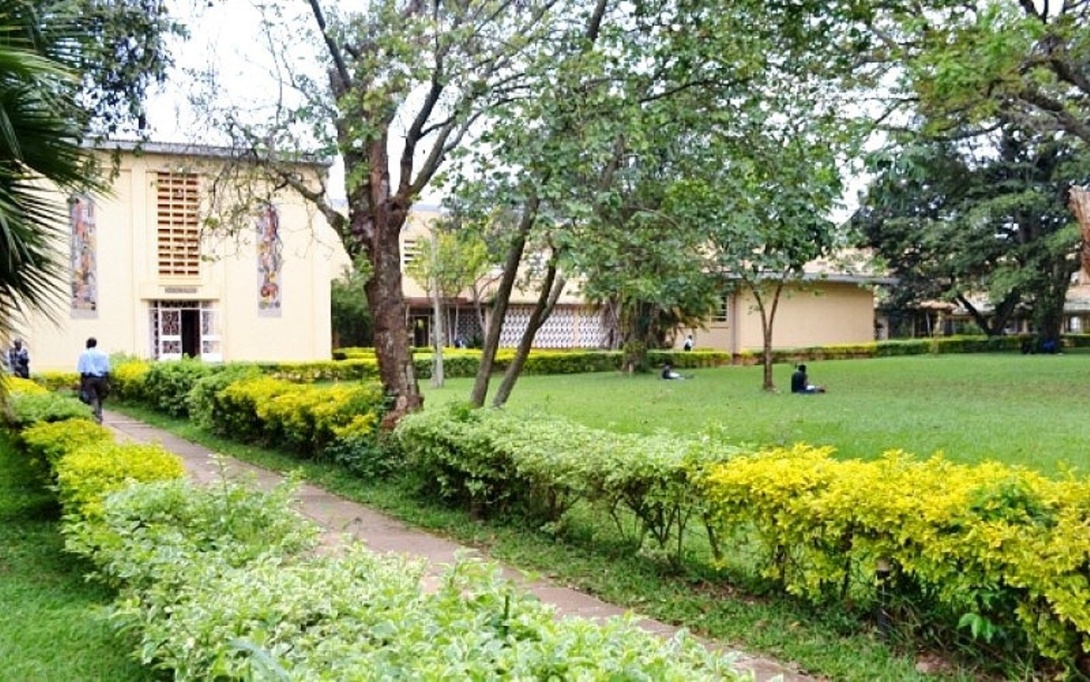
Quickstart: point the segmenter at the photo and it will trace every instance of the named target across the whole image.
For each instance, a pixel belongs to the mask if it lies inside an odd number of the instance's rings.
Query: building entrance
[[[153,301],[150,307],[152,338],[152,357],[158,360],[180,359],[184,357],[200,358],[206,361],[222,361],[221,342],[213,302],[209,301]]]

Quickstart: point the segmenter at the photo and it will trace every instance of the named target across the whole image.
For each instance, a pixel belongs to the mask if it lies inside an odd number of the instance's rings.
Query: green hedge
[[[635,530],[618,523],[618,529],[639,543],[650,537],[662,551],[684,535],[688,521],[702,516],[702,502],[691,494],[689,473],[736,456],[738,449],[706,435],[688,438],[665,434],[650,436],[606,432],[579,426],[562,419],[539,416],[532,421],[500,410],[470,410],[457,406],[445,411],[427,411],[402,418],[395,431],[396,441],[411,470],[419,477],[425,493],[461,503],[474,513],[495,515],[517,513],[545,524],[557,524],[573,503],[584,499],[606,510],[628,509],[638,521]]]
[[[521,417],[504,411],[455,409],[410,415],[400,422],[394,435],[405,458],[422,483],[422,492],[465,505],[476,513],[531,518],[548,527],[557,528],[572,505],[581,499],[598,506],[615,521],[623,508],[638,522],[632,539],[639,548],[646,538],[675,562],[687,553],[697,557],[704,535],[687,532],[688,522],[702,519],[715,556],[753,556],[758,574],[790,593],[818,604],[839,601],[846,607],[877,603],[881,596],[873,579],[880,564],[888,567],[890,578],[882,588],[903,598],[899,606],[927,628],[961,629],[987,647],[1003,647],[1013,657],[1039,655],[1070,666],[1090,651],[1090,478],[1073,476],[1056,482],[1019,468],[990,463],[973,466],[956,465],[938,458],[920,462],[897,452],[875,462],[833,460],[830,450],[802,445],[747,456],[711,437],[635,436],[592,430],[553,417]]]

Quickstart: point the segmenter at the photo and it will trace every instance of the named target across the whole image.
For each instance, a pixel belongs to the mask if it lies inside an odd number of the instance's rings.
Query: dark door
[[[189,357],[196,358],[200,357],[201,345],[200,310],[196,309],[182,309],[181,314],[182,348],[182,354]]]

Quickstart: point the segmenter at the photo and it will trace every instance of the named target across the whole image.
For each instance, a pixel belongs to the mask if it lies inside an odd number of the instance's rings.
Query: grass
[[[24,682],[154,680],[153,674],[125,655],[125,647],[103,619],[102,612],[113,596],[108,590],[83,580],[89,567],[64,552],[57,525],[58,508],[33,471],[7,440],[0,438],[0,613],[0,678]]]
[[[660,430],[692,434],[708,428],[721,429],[737,443],[765,445],[803,442],[834,446],[842,457],[871,459],[890,449],[901,449],[924,457],[940,451],[951,460],[968,463],[989,459],[1032,467],[1051,475],[1070,465],[1085,473],[1089,463],[1086,445],[1090,440],[1090,422],[1085,417],[1090,401],[1090,354],[1041,355],[971,354],[812,362],[807,364],[812,381],[827,386],[828,394],[799,396],[788,393],[790,365],[775,365],[776,394],[761,391],[761,367],[730,367],[688,370],[691,381],[662,381],[657,374],[628,376],[614,373],[520,377],[507,408],[514,410],[556,414],[588,426],[621,432],[648,433]],[[467,399],[472,383],[470,379],[451,379],[441,389],[422,384],[427,409]]]

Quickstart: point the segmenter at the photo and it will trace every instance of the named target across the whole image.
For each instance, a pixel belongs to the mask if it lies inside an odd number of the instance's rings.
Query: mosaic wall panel
[[[279,316],[281,312],[281,296],[282,243],[279,233],[279,218],[277,209],[271,205],[266,205],[260,212],[256,223],[257,233],[257,250],[258,302],[259,314],[265,316]]]
[[[601,313],[596,310],[570,306],[557,308],[535,336],[534,348],[601,348],[606,341],[606,331]],[[501,332],[500,347],[516,347],[527,327],[533,308],[529,306],[513,306],[508,309]]]
[[[70,222],[71,244],[70,262],[71,268],[71,311],[75,316],[97,312],[97,231],[95,221],[95,205],[91,198],[80,195],[72,198],[70,202]]]

